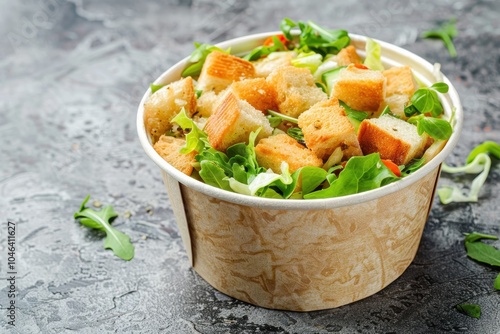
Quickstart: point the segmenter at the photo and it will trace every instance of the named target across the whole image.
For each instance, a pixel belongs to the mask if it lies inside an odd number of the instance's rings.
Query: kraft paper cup
[[[378,292],[399,277],[414,259],[432,203],[441,165],[458,141],[462,126],[462,107],[457,93],[451,82],[438,71],[436,67],[413,53],[379,40],[382,49],[382,59],[385,67],[409,65],[419,81],[427,85],[440,81],[447,83],[451,89],[441,98],[447,118],[452,116],[453,134],[439,154],[417,171],[401,180],[378,189],[338,198],[307,200],[284,200],[253,197],[225,191],[205,184],[180,172],[165,161],[156,153],[146,132],[143,119],[143,106],[151,91],[146,92],[139,106],[137,118],[138,135],[145,152],[160,168],[187,254],[194,270],[216,289],[232,297],[266,308],[299,311],[308,311],[332,308],[354,302]],[[231,47],[232,53],[240,55],[262,44],[266,37],[280,32],[271,32],[233,39],[219,44],[224,49]],[[187,62],[186,58],[162,74],[154,83],[163,84],[178,80]],[[364,55],[365,37],[351,34],[352,44]]]

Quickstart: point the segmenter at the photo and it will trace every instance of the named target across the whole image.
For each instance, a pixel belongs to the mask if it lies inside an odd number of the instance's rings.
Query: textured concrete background
[[[466,120],[462,139],[447,163],[461,165],[471,148],[485,140],[500,142],[500,25],[500,3],[496,1],[418,1],[374,0],[369,2],[353,1],[297,1],[185,0],[151,1],[45,0],[15,1],[1,0],[0,6],[0,234],[0,331],[18,333],[437,333],[445,332],[500,333],[500,295],[492,287],[497,271],[466,258],[462,233],[476,231],[500,235],[498,200],[500,167],[497,160],[477,203],[443,206],[435,202],[416,259],[403,276],[381,292],[362,301],[336,309],[306,313],[282,312],[258,308],[228,297],[214,290],[190,268],[157,167],[144,154],[138,142],[135,127],[136,108],[149,83],[171,65],[192,52],[194,41],[213,43],[245,34],[276,30],[282,17],[314,21],[333,28],[344,28],[353,33],[364,34],[402,46],[433,62],[441,62],[443,71],[456,86],[462,99]],[[121,260],[102,248],[102,235],[80,227],[72,217],[87,193],[104,204],[111,204],[120,214],[114,225],[130,236],[136,248],[136,256],[130,263]],[[6,284],[7,220],[17,223],[17,326],[8,325],[4,310],[8,301]],[[419,33],[453,16],[458,19],[457,58],[452,60],[439,41],[418,39]],[[481,319],[472,319],[455,311],[454,306],[461,302],[479,303],[484,311]],[[472,177],[452,178],[444,175],[440,183],[470,181]]]

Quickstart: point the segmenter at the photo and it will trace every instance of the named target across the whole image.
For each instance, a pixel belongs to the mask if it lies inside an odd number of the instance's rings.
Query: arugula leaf
[[[213,161],[208,160],[200,161],[200,166],[201,168],[199,172],[200,176],[206,184],[220,188],[225,190],[232,191],[223,168],[219,165]]]
[[[365,66],[372,70],[378,70],[382,71],[385,69],[382,63],[381,58],[381,48],[380,44],[376,42],[372,39],[367,37],[367,41],[365,47],[366,55],[364,63]]]
[[[269,114],[275,117],[279,117],[283,120],[296,124],[298,124],[298,119],[284,114],[282,114],[278,112],[269,109],[267,110],[268,114]]]
[[[193,151],[200,152],[204,149],[206,141],[203,141],[207,138],[207,134],[200,129],[194,122],[191,118],[188,117],[184,108],[184,106],[179,113],[170,122],[176,123],[184,130],[189,130],[185,137],[186,141],[186,145],[179,151],[183,154],[187,154]]]
[[[491,141],[486,141],[481,144],[475,147],[469,154],[466,160],[467,164],[473,161],[476,157],[478,155],[481,153],[491,153],[495,158],[500,159],[500,145],[495,142]]]
[[[378,188],[383,185],[390,183],[399,179],[389,170],[381,160],[379,153],[374,153],[364,156],[356,156],[349,159],[346,165],[337,178],[332,182],[328,188],[312,192],[303,197],[307,199],[325,198],[342,196],[359,193]]]
[[[202,68],[207,56],[213,51],[218,51],[226,53],[230,53],[230,49],[224,50],[216,46],[208,44],[202,44],[195,42],[194,44],[196,48],[191,55],[189,59],[190,65],[185,68],[182,73],[182,77],[192,76],[196,76],[200,74]]]
[[[461,304],[456,305],[456,308],[459,312],[469,316],[475,318],[479,319],[481,316],[481,309],[480,305],[474,304],[465,303],[461,303]]]
[[[496,278],[494,282],[494,289],[496,290],[500,290],[500,273],[499,273]]]
[[[452,58],[457,57],[457,52],[453,42],[453,38],[457,36],[456,20],[457,19],[453,18],[436,28],[426,31],[424,31],[421,35],[422,38],[436,38],[441,39],[447,48],[449,53]]]
[[[442,171],[448,173],[466,173],[473,174],[480,173],[472,182],[469,193],[468,195],[464,195],[462,191],[456,187],[448,186],[444,186],[437,190],[438,195],[442,204],[448,204],[452,202],[477,202],[479,193],[481,188],[485,182],[489,173],[491,166],[491,158],[485,153],[479,153],[472,162],[460,167],[451,167],[444,163],[442,165]]]
[[[130,238],[110,225],[111,221],[118,216],[118,215],[111,206],[105,206],[99,211],[84,207],[90,198],[89,194],[81,204],[79,211],[74,214],[74,218],[80,221],[81,224],[87,227],[100,230],[106,232],[106,237],[104,241],[104,249],[112,249],[115,255],[124,260],[131,260],[134,256],[135,249],[131,243]]]
[[[291,29],[298,27],[300,31],[298,44],[298,48],[305,52],[312,51],[318,53],[324,57],[328,54],[336,54],[343,48],[349,45],[350,39],[346,30],[332,30],[324,28],[311,21],[306,22],[300,21],[296,22],[288,18],[284,18],[280,24],[280,28],[284,35],[289,40],[293,40],[293,37],[291,33]]]

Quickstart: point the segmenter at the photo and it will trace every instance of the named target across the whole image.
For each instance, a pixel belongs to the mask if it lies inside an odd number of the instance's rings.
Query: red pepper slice
[[[392,161],[388,159],[382,159],[382,161],[386,167],[398,177],[402,176],[401,175],[401,172],[398,166]]]
[[[278,34],[280,35],[275,35],[274,37],[277,37],[282,43],[285,47],[286,49],[286,46],[289,41],[283,34]],[[270,46],[274,45],[274,44],[273,36],[270,36],[264,41],[263,45],[266,46]]]

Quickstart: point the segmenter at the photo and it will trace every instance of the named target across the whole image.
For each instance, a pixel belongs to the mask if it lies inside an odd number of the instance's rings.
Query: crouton
[[[208,119],[204,129],[207,134],[210,145],[214,148],[220,151],[224,151],[230,146],[240,142],[244,142],[248,143],[249,134],[261,127],[257,140],[270,136],[273,130],[264,114],[254,108],[246,101],[237,99],[235,95],[229,91],[223,97],[212,115]]]
[[[410,101],[411,97],[416,90],[418,86],[414,78],[411,68],[408,66],[402,66],[400,67],[395,67],[382,71],[382,73],[386,79],[386,87],[384,104],[380,106],[381,111],[386,105],[388,105],[392,113],[405,120],[408,119],[404,113],[404,106]]]
[[[166,161],[174,167],[189,176],[192,173],[193,169],[192,163],[195,162],[195,157],[196,153],[197,152],[193,151],[187,154],[183,154],[179,152],[181,148],[185,146],[185,139],[180,138],[176,138],[171,136],[162,135],[159,139],[154,145],[155,151]]]
[[[233,82],[243,80],[247,78],[253,78],[255,75],[255,69],[252,63],[248,61],[238,57],[218,51],[212,51],[207,57],[203,66],[198,80],[198,84],[197,88],[203,90],[204,92],[213,90],[216,93],[218,93],[227,87]]]
[[[293,138],[286,134],[280,134],[262,139],[255,148],[256,157],[259,165],[267,169],[271,169],[276,173],[280,173],[281,163],[284,161],[288,163],[290,172],[293,172],[304,166],[315,166],[320,167],[323,165],[323,161],[316,156],[312,151],[300,144]]]
[[[343,160],[346,160],[353,156],[362,155],[354,127],[347,117],[344,108],[339,105],[338,99],[333,98],[316,104],[299,116],[298,123],[303,132],[306,145],[321,159],[327,160],[337,147],[341,148],[343,155]]]
[[[230,87],[231,90],[238,99],[244,100],[251,104],[256,109],[264,113],[269,109],[277,111],[276,92],[267,82],[264,78],[255,78],[253,79],[248,79],[241,81],[234,82]]]
[[[299,68],[292,66],[286,66],[274,70],[266,79],[270,85],[274,88],[277,93],[277,98],[278,108],[281,113],[293,117],[297,117],[304,111],[308,109],[317,102],[327,100],[327,95],[321,89],[316,86],[312,75],[309,69],[303,68]]]
[[[197,111],[200,116],[208,118],[213,112],[215,109],[218,103],[219,103],[220,97],[223,93],[217,94],[213,91],[207,91],[202,93],[200,97],[197,100]]]
[[[417,88],[417,84],[414,78],[411,68],[408,66],[402,66],[400,67],[393,67],[389,69],[382,71],[383,76],[386,78],[386,96],[388,97],[394,95],[405,95],[409,98],[411,97]]]
[[[378,118],[366,119],[362,121],[358,130],[358,139],[362,151],[365,155],[376,152],[379,152],[382,159],[389,159],[398,165],[407,165],[412,159],[421,157],[427,142],[427,136],[422,136],[418,135],[416,126],[405,121],[389,115],[384,115]]]
[[[258,60],[252,62],[255,68],[256,74],[255,72],[256,77],[261,77],[265,78],[275,69],[281,67],[288,66],[292,66],[291,60],[296,56],[296,52],[290,51],[288,52],[272,52],[267,56]]]
[[[159,137],[172,128],[171,120],[184,108],[188,115],[192,116],[196,109],[196,98],[192,77],[185,78],[171,83],[161,88],[149,97],[144,106],[144,121],[146,130],[151,136],[153,143],[157,141]]]
[[[344,102],[350,107],[357,110],[372,112],[378,111],[379,107],[384,100],[385,94],[385,76],[379,71],[371,70],[359,64],[351,64],[341,71],[338,78],[333,85],[332,96]]]
[[[361,59],[358,54],[357,55],[356,48],[352,45],[350,45],[340,50],[338,54],[336,55],[335,60],[337,62],[338,66],[347,66],[351,64],[361,64]]]

